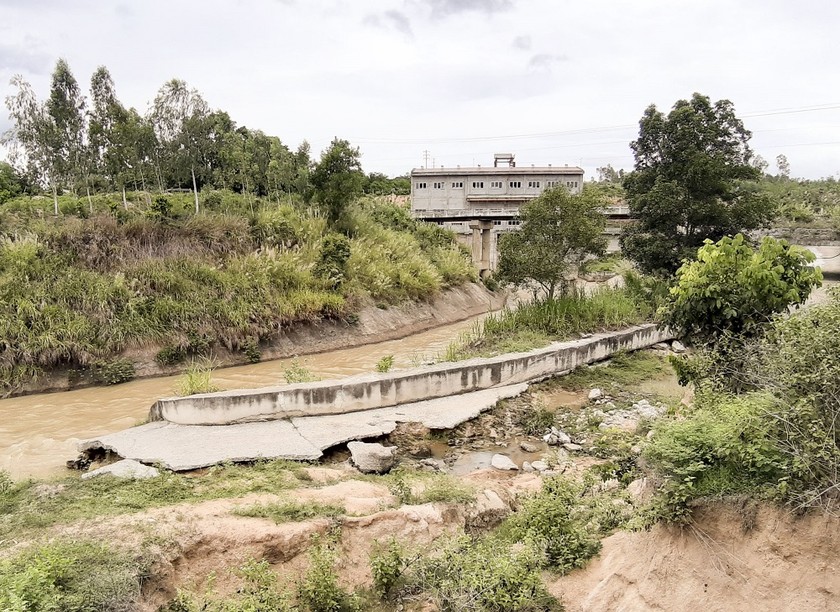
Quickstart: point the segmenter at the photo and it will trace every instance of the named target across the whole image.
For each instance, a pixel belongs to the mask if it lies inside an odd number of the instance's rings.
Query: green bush
[[[216,392],[221,389],[212,383],[212,365],[207,362],[192,362],[181,377],[177,380],[176,390],[177,394],[182,397],[191,395]]]
[[[155,359],[160,365],[166,367],[178,364],[184,361],[187,357],[187,350],[180,346],[166,345],[156,354]]]
[[[136,374],[134,364],[125,358],[112,361],[105,361],[96,363],[94,367],[94,379],[99,383],[107,385],[113,385],[118,384],[132,380]]]
[[[139,603],[141,581],[149,569],[144,563],[121,551],[110,548],[98,543],[85,541],[58,541],[28,549],[0,562],[0,609],[17,612],[65,611],[82,612],[118,612],[136,607]]]
[[[584,492],[584,486],[562,477],[544,479],[541,492],[525,500],[520,509],[508,519],[506,526],[514,540],[529,542],[545,553],[545,563],[563,573],[584,566],[588,560],[600,550],[601,545],[597,535],[587,530],[582,522],[574,518],[573,514],[580,505]]]
[[[383,373],[389,372],[392,368],[394,364],[394,355],[386,355],[379,360],[376,365],[376,371]]]
[[[334,569],[336,554],[333,543],[316,536],[309,554],[309,568],[307,572],[298,584],[298,596],[299,602],[312,612],[352,612],[359,609],[359,605],[355,598],[346,592],[339,584]]]

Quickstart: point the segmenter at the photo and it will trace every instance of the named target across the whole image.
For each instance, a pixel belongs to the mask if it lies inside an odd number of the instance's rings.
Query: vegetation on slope
[[[302,206],[263,204],[250,212],[252,205],[244,197],[225,192],[205,193],[205,213],[193,215],[187,195],[157,195],[149,206],[140,193],[126,212],[115,197],[100,196],[101,206],[91,218],[86,207],[70,207],[78,199],[63,197],[70,213],[57,219],[43,215],[46,199],[20,197],[0,206],[0,385],[6,394],[50,368],[69,367],[83,375],[105,379],[120,352],[133,347],[157,347],[159,362],[165,366],[208,353],[214,346],[247,353],[249,359],[258,358],[259,345],[284,327],[298,322],[347,316],[365,297],[384,304],[429,297],[443,288],[475,278],[469,257],[456,245],[452,234],[434,226],[415,222],[405,209],[371,199],[349,210],[347,235],[332,232],[321,215]]]

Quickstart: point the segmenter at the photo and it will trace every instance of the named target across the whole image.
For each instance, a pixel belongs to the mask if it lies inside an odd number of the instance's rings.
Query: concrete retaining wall
[[[559,343],[525,353],[509,354],[492,358],[444,363],[422,368],[349,377],[344,379],[196,395],[187,397],[161,399],[151,408],[150,419],[189,425],[215,425],[296,417],[346,413],[397,405],[537,380],[570,371],[581,365],[603,360],[615,352],[637,350],[672,338],[671,334],[651,324],[616,332],[595,335],[589,338]]]

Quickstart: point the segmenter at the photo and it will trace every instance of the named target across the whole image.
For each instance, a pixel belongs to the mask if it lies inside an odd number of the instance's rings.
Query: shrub
[[[506,526],[515,540],[529,542],[545,553],[545,560],[548,565],[563,573],[582,566],[600,550],[600,543],[595,534],[588,532],[580,522],[575,520],[572,515],[584,493],[584,489],[582,485],[561,477],[544,479],[541,491],[525,501],[519,511],[510,518]]]
[[[395,538],[391,538],[385,546],[376,543],[370,555],[370,562],[374,591],[383,599],[387,598],[398,585],[402,576],[408,565],[409,561],[403,547]]]
[[[320,379],[300,361],[296,358],[293,358],[286,368],[283,369],[283,375],[287,383],[290,384],[313,382]]]
[[[379,360],[376,365],[376,371],[381,373],[385,373],[390,371],[394,364],[394,355],[386,355]]]
[[[94,379],[99,383],[107,385],[113,385],[118,384],[132,380],[135,376],[135,368],[132,362],[127,359],[120,359],[112,361],[105,361],[96,363],[94,367]]]
[[[218,392],[220,389],[212,383],[212,365],[208,362],[193,362],[178,380],[176,390],[177,394],[182,397],[191,395]]]
[[[186,349],[180,346],[166,345],[156,354],[155,359],[160,365],[165,367],[175,365],[182,362],[186,359],[187,355]]]
[[[332,543],[315,535],[314,544],[309,553],[310,566],[307,572],[298,585],[298,597],[300,602],[313,612],[350,612],[358,609],[358,604],[355,599],[343,589],[338,583],[334,568],[336,560],[336,554]]]
[[[243,344],[241,348],[242,351],[250,363],[258,363],[261,358],[261,353],[259,340],[254,338],[248,338]]]

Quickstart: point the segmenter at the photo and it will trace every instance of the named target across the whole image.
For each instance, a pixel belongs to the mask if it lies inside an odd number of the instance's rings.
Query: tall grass
[[[403,208],[372,201],[352,212],[351,251],[340,287],[317,269],[326,228],[325,219],[297,205],[247,201],[240,196],[226,192],[207,196],[207,213],[191,214],[191,194],[168,194],[169,212],[162,216],[149,214],[147,194],[129,194],[130,207],[123,211],[121,194],[96,196],[93,216],[69,196],[62,196],[62,215],[54,219],[49,213],[51,202],[41,198],[17,198],[0,206],[0,295],[0,394],[8,393],[53,367],[67,367],[85,373],[93,364],[114,359],[131,347],[157,346],[171,355],[202,357],[218,346],[234,352],[270,338],[283,328],[300,322],[344,316],[367,298],[386,303],[429,298],[444,287],[474,279],[474,269],[449,232],[414,221]]]
[[[507,309],[497,314],[490,315],[447,347],[443,357],[447,361],[456,361],[476,357],[486,357],[508,352],[524,351],[559,340],[567,339],[576,334],[616,329],[642,322],[652,316],[652,309],[638,301],[628,292],[622,289],[603,289],[589,295],[578,292],[563,297],[526,304],[516,309]]]

